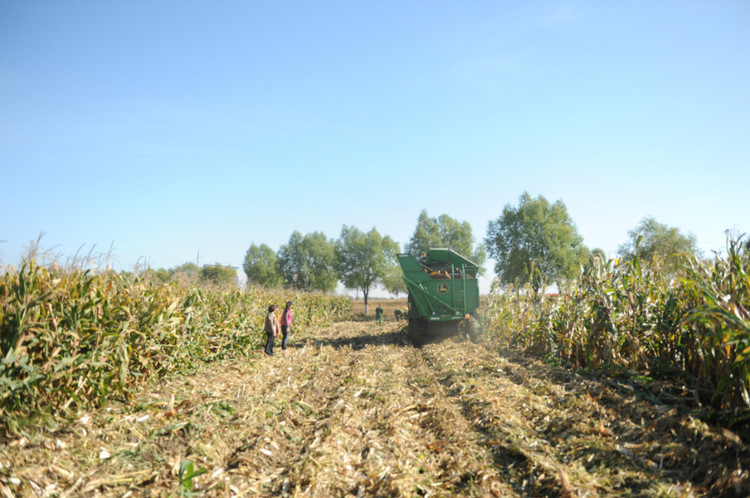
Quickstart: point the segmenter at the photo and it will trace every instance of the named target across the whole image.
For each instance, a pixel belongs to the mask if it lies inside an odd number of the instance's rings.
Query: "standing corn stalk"
[[[527,296],[532,294],[532,288],[519,292],[493,287],[488,315],[489,335],[529,350],[567,361],[577,366],[613,369],[646,376],[675,376],[686,382],[699,401],[724,411],[750,409],[750,256],[750,242],[730,239],[727,245],[727,257],[716,256],[713,262],[706,262],[684,255],[680,278],[673,278],[671,272],[664,271],[658,258],[646,263],[636,257],[628,261],[596,261],[582,270],[569,293],[560,297],[542,297],[538,306],[532,306]]]
[[[193,370],[199,363],[219,360],[233,354],[244,354],[260,345],[264,303],[285,300],[286,296],[270,291],[242,292],[236,289],[188,288],[151,282],[111,272],[94,274],[89,270],[64,270],[39,266],[32,259],[18,271],[10,270],[0,278],[0,354],[0,424],[14,430],[22,418],[44,411],[64,415],[69,409],[103,404],[109,399],[131,399],[135,390],[164,375]],[[346,298],[299,294],[294,297],[300,311],[299,325],[312,326],[327,324],[348,314],[350,303]]]

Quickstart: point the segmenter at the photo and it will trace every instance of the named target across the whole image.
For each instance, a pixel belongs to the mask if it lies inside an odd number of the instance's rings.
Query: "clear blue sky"
[[[409,240],[421,209],[469,222],[479,242],[507,203],[516,206],[522,192],[564,202],[586,245],[612,254],[645,215],[695,235],[705,252],[725,247],[725,230],[750,231],[750,3],[746,1],[414,1],[227,2],[161,1],[0,1],[0,241],[0,263],[17,265],[28,243],[44,231],[42,246],[71,257],[78,249],[106,252],[112,244],[118,269],[131,269],[139,261],[167,269],[191,260],[240,266],[249,245],[265,243],[277,250],[296,229],[303,234],[319,230],[336,239],[343,224],[376,229],[403,244]]]

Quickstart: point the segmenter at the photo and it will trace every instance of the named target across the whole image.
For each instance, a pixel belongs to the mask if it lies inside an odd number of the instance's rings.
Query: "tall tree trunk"
[[[365,307],[365,313],[367,316],[368,312],[368,299],[369,289],[365,288],[362,288],[363,292]]]

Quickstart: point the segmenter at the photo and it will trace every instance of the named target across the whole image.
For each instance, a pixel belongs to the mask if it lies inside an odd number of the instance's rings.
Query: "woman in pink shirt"
[[[282,342],[282,350],[286,350],[288,336],[291,330],[291,327],[293,314],[291,309],[293,305],[291,301],[287,301],[285,308],[282,313],[281,318],[281,329],[283,337]]]

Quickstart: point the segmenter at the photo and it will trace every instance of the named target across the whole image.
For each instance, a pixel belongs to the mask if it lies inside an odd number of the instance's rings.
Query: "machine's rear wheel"
[[[462,324],[462,332],[475,344],[481,343],[481,331],[476,319],[474,318],[470,318],[463,321]]]
[[[428,343],[437,342],[449,337],[455,336],[460,332],[459,327],[460,321],[429,321],[423,318],[409,319],[409,326],[407,334],[408,339],[416,346],[420,347]]]
[[[460,321],[437,321],[435,322],[430,322],[428,332],[429,336],[437,340],[443,339],[457,335],[459,332]]]
[[[427,342],[428,325],[425,319],[417,318],[410,318],[407,334],[409,341],[413,343],[415,346],[420,347]]]

